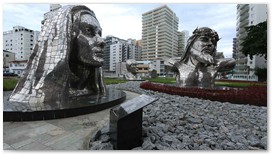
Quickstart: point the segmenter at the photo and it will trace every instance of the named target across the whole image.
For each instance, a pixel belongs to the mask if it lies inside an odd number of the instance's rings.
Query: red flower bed
[[[179,87],[160,84],[157,84],[149,82],[144,82],[140,84],[140,88],[161,92],[174,95],[185,96],[197,98],[208,99],[213,101],[228,102],[238,104],[246,104],[260,106],[267,106],[267,87],[265,86],[252,86],[245,88],[238,88],[218,89],[208,89],[204,88],[188,87]]]

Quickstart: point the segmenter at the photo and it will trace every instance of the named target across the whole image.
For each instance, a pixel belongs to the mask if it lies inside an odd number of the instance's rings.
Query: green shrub
[[[18,79],[14,78],[4,78],[3,81],[3,90],[5,91],[9,91],[14,89],[18,81]]]

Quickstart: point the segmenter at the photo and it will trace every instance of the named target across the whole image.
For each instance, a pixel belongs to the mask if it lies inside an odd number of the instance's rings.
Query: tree
[[[247,56],[248,55],[249,55],[251,60],[255,54],[256,55],[264,56],[265,59],[267,59],[267,21],[260,23],[259,24],[246,27],[245,27],[247,34],[247,36],[244,40],[243,38],[242,49],[242,53]]]
[[[151,78],[155,78],[158,77],[157,72],[157,71],[153,69],[150,73]]]
[[[267,68],[256,68],[255,71],[255,75],[259,76],[258,77],[258,80],[264,82],[262,81],[267,81]]]

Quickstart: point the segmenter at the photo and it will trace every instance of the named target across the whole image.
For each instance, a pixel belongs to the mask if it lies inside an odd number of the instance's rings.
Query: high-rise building
[[[138,61],[141,60],[141,48],[138,43],[139,42],[134,39],[128,39],[126,42],[126,59],[134,59]]]
[[[235,70],[234,69],[235,74],[247,75],[254,76],[254,71],[256,67],[266,67],[266,60],[262,57],[258,56],[254,56],[252,60],[247,56],[246,56],[241,52],[243,39],[246,38],[247,34],[245,28],[245,27],[253,25],[257,25],[259,23],[266,21],[268,16],[267,13],[267,5],[265,4],[238,4],[237,7],[237,16],[236,21],[237,19],[236,28],[236,39],[237,37],[236,44],[236,50],[233,51],[236,53],[233,53],[235,57],[234,58],[236,59],[236,63]]]
[[[184,31],[178,32],[178,57],[180,57],[185,53],[185,49],[187,44],[187,41],[189,37],[189,32],[185,30]]]
[[[133,40],[135,39],[130,39],[126,40],[122,39],[112,36],[107,36],[104,40],[105,42],[105,46],[103,50],[103,56],[104,60],[103,69],[104,72],[112,72],[116,71],[116,65],[120,62],[126,62],[127,59],[132,59],[139,60],[140,58],[139,54],[141,53],[141,48],[139,45],[139,41]]]
[[[178,20],[179,20],[175,13],[166,5],[162,5],[164,6],[159,7],[147,12],[142,14],[142,60],[148,60],[153,61],[169,57],[174,57],[178,56]]]
[[[233,38],[233,52],[232,56],[235,60],[237,58],[237,54],[236,56],[237,53],[236,48],[237,44],[236,46],[237,42],[237,38]]]
[[[43,25],[45,21],[47,18],[52,18],[52,15],[53,17],[56,11],[57,10],[62,7],[60,4],[50,4],[50,8],[49,12],[44,13],[44,18],[41,22]]]
[[[3,50],[9,51],[13,53],[15,53],[15,60],[28,60],[33,49],[38,39],[39,33],[41,32],[37,31],[31,30],[27,28],[20,26],[15,26],[14,25],[13,30],[11,30],[3,32]]]
[[[122,62],[122,57],[123,53],[122,55],[124,45],[123,43],[118,41],[117,43],[110,45],[110,60],[109,71],[116,71],[116,65],[118,62]]]
[[[103,51],[103,60],[104,58],[103,71],[105,71],[106,72],[110,70],[110,61],[111,49],[111,45],[118,43],[120,41],[125,41],[123,40],[113,36],[106,36],[105,40],[104,38],[105,44]]]

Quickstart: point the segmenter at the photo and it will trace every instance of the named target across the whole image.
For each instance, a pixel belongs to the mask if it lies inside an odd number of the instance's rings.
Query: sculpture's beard
[[[212,56],[214,53],[214,48],[213,47],[209,47],[207,46],[205,47],[200,51],[204,54],[208,54]]]
[[[137,68],[133,68],[129,71],[133,74],[136,74],[137,72]]]
[[[192,57],[202,63],[206,64],[210,64],[214,63],[214,58],[213,56],[214,52],[212,48],[208,47],[204,47],[201,51],[199,49],[191,48],[191,51]]]

